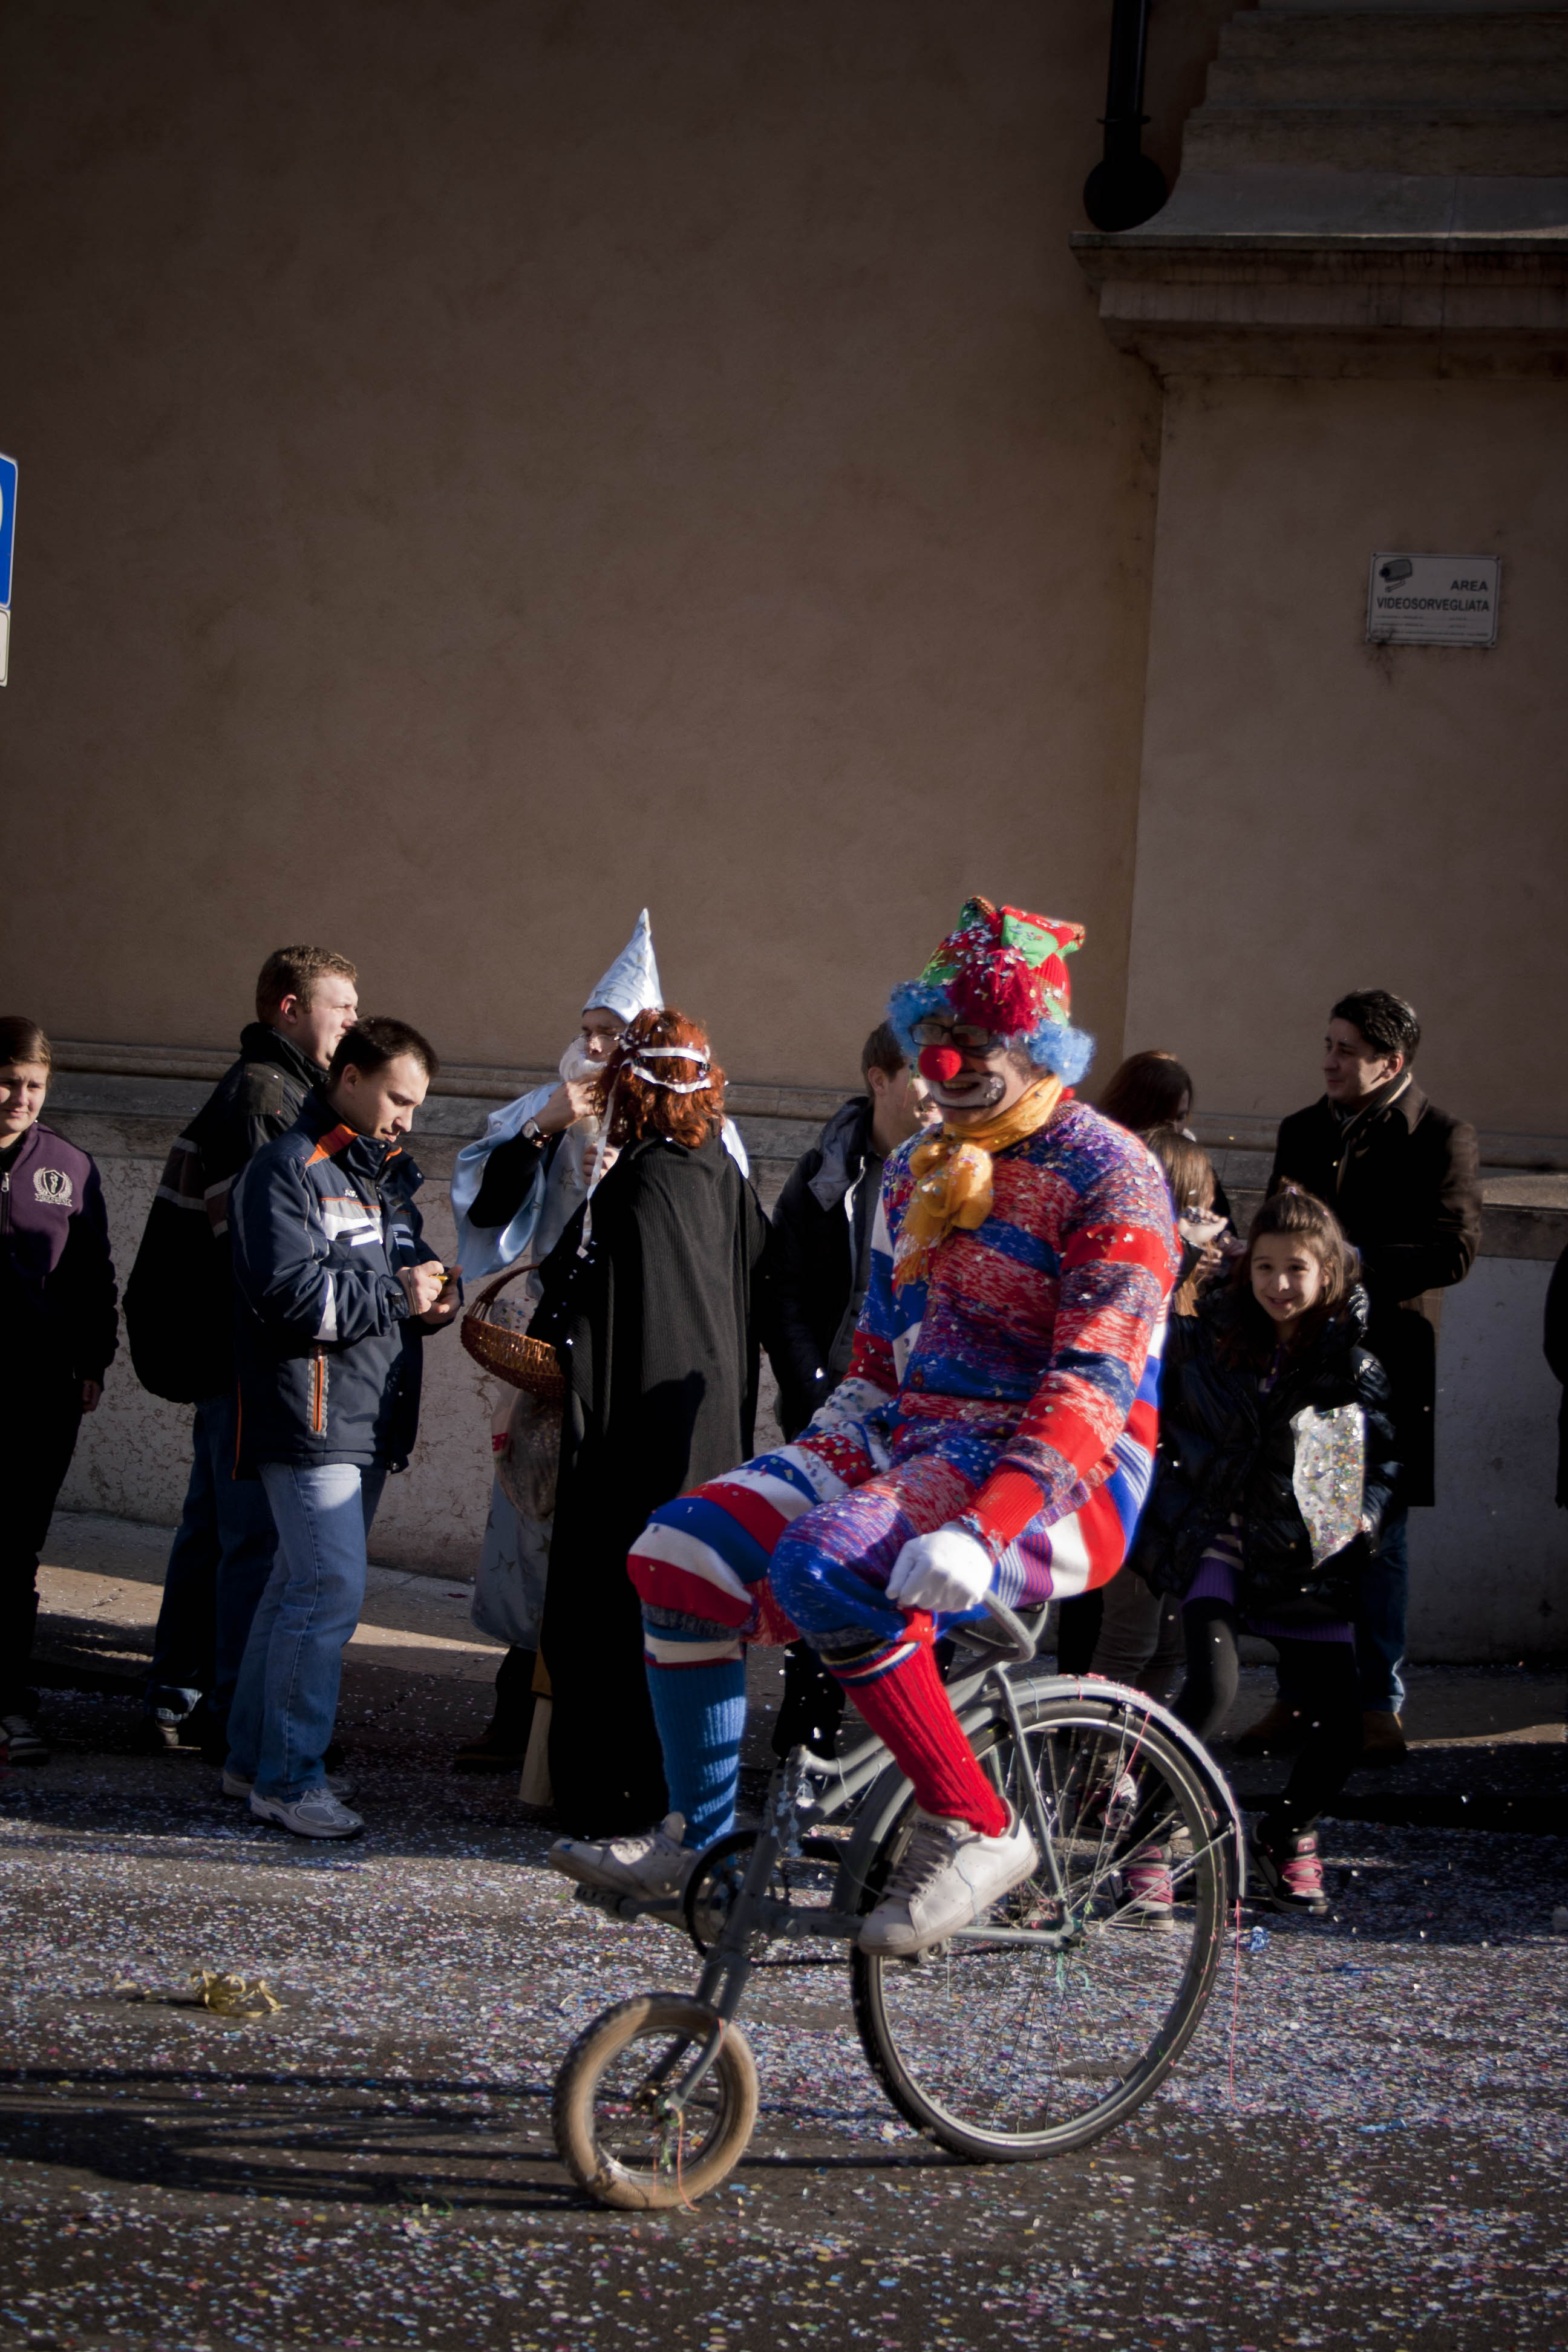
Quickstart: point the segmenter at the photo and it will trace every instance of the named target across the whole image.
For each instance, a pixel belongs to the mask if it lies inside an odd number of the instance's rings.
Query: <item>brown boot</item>
[[[1406,1738],[1398,1715],[1393,1712],[1367,1710],[1363,1713],[1363,1741],[1362,1761],[1363,1765],[1391,1766],[1403,1762],[1408,1754]]]
[[[1299,1710],[1278,1699],[1263,1716],[1232,1742],[1236,1754],[1251,1757],[1281,1757],[1295,1754],[1304,1743],[1306,1733],[1305,1720]]]

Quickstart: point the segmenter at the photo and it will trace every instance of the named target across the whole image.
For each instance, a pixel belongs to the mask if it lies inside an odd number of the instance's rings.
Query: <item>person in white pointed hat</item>
[[[468,1281],[480,1280],[524,1260],[541,1264],[584,1195],[600,1135],[590,1107],[594,1082],[627,1024],[640,1012],[660,1007],[662,993],[647,908],[642,909],[629,941],[590,993],[584,1007],[580,1029],[560,1058],[560,1084],[531,1089],[489,1117],[484,1135],[464,1148],[457,1159],[451,1188],[462,1273]],[[498,1224],[495,1209],[517,1195],[515,1213]]]
[[[643,908],[627,943],[588,994],[577,1032],[560,1058],[560,1083],[531,1089],[489,1116],[484,1134],[458,1153],[450,1189],[462,1274],[472,1283],[519,1265],[526,1270],[505,1296],[512,1318],[524,1328],[540,1295],[536,1273],[615,1155],[604,1147],[603,1120],[595,1113],[595,1082],[626,1027],[638,1013],[661,1007],[662,991],[647,908]],[[502,1482],[510,1449],[522,1450],[519,1417],[538,1417],[531,1399],[508,1397],[506,1423],[494,1433],[503,1461],[495,1479],[470,1614],[476,1627],[510,1645],[498,1675],[496,1715],[484,1733],[459,1751],[456,1769],[471,1771],[520,1769],[528,1737],[552,1514],[519,1510]],[[745,1174],[748,1162],[737,1131],[726,1121],[724,1141]]]

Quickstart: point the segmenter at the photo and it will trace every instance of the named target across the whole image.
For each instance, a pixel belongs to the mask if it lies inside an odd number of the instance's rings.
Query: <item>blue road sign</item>
[[[11,600],[17,465],[15,459],[0,454],[0,607],[9,607]]]

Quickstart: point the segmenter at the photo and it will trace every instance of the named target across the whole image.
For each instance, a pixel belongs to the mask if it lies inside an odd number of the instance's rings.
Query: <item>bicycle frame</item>
[[[706,1959],[694,1997],[713,2012],[719,2023],[679,2080],[670,2081],[690,2044],[675,2046],[648,2077],[649,2084],[671,2084],[662,2102],[670,2113],[682,2110],[717,2061],[728,2026],[738,2011],[754,1964],[751,1942],[759,1929],[773,1939],[857,1941],[861,1923],[860,1901],[872,1858],[909,1799],[911,1787],[879,1739],[869,1734],[842,1759],[823,1759],[795,1747],[773,1775],[763,1822],[752,1849],[742,1885]],[[998,1603],[987,1601],[1003,1638],[1002,1651],[949,1685],[948,1697],[971,1739],[1004,1712],[1025,1774],[1025,1801],[1064,1917],[1060,1926],[1006,1928],[979,1924],[955,1930],[954,1938],[1065,1949],[1083,1932],[1072,1916],[1057,1854],[1055,1826],[1027,1748],[1027,1725],[1047,1701],[1066,1698],[1119,1705],[1127,1714],[1156,1724],[1194,1765],[1217,1816],[1215,1836],[1194,1860],[1221,1844],[1230,1844],[1237,1858],[1239,1894],[1245,1884],[1246,1837],[1229,1786],[1193,1732],[1163,1706],[1129,1687],[1105,1681],[1022,1673],[1033,1660],[1037,1634]],[[799,1853],[801,1830],[855,1815],[853,1836],[837,1869],[829,1906],[800,1910],[767,1891],[780,1860]],[[582,1895],[615,1916],[651,1916],[680,1925],[679,1909],[582,1889]],[[1129,1745],[1129,1762],[1136,1761],[1140,1736]]]

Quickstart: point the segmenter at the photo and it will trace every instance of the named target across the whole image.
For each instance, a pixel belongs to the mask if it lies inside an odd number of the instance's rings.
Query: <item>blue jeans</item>
[[[1399,1713],[1406,1695],[1401,1674],[1405,1654],[1408,1583],[1408,1511],[1401,1508],[1389,1514],[1384,1524],[1378,1549],[1363,1573],[1356,1633],[1357,1656],[1363,1708],[1369,1711]]]
[[[261,1477],[278,1529],[278,1559],[255,1613],[228,1720],[228,1769],[252,1780],[258,1794],[289,1803],[324,1781],[324,1758],[336,1714],[343,1649],[358,1623],[366,1582],[367,1538],[387,1472],[383,1465],[327,1465],[305,1466],[273,1463],[261,1466]]]
[[[184,1718],[204,1696],[219,1724],[226,1717],[254,1612],[274,1566],[278,1537],[261,1483],[234,1477],[237,1406],[231,1391],[204,1400],[195,1409],[192,1467],[180,1523],[169,1558],[144,1704],[147,1712],[174,1721]]]

